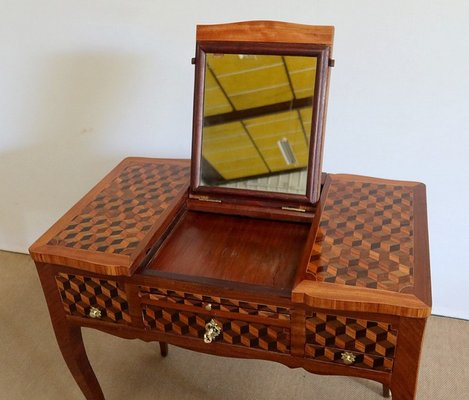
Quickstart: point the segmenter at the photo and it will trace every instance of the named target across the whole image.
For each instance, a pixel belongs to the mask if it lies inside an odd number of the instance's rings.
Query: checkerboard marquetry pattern
[[[305,351],[307,356],[326,361],[341,362],[341,354],[345,351],[350,351],[356,355],[356,361],[354,365],[368,368],[388,370],[392,369],[393,358],[395,354],[397,339],[397,331],[388,323],[346,317],[313,312],[311,316],[306,319],[306,344]]]
[[[128,304],[126,295],[124,289],[121,284],[115,281],[101,279],[71,274],[59,273],[56,277],[57,284],[62,300],[64,306],[65,312],[71,315],[84,317],[88,317],[91,307],[99,308],[101,315],[101,320],[126,324],[132,322],[128,310]]]
[[[140,297],[146,299],[154,300],[166,303],[181,304],[198,307],[204,307],[209,304],[211,309],[229,312],[243,315],[253,315],[282,320],[290,320],[290,313],[288,308],[272,305],[262,304],[234,299],[212,296],[158,288],[153,288],[142,286],[140,288]]]
[[[214,339],[214,342],[241,346],[254,349],[258,349],[284,353],[289,353],[290,349],[290,330],[282,327],[268,326],[257,323],[216,317],[215,320],[222,328],[219,336]],[[147,327],[157,330],[161,332],[185,336],[190,336],[202,339],[205,332],[205,324],[210,321],[211,317],[207,315],[200,314],[166,308],[161,308],[146,304],[143,308],[144,322]]]
[[[142,162],[129,165],[77,215],[67,227],[50,240],[48,244],[62,247],[114,254],[128,255],[133,253],[135,249],[178,193],[188,184],[189,176],[189,167],[171,164],[146,163]]]
[[[414,263],[413,252],[414,242],[413,229],[413,190],[405,186],[346,180],[332,178],[320,221],[319,230],[308,267],[308,272],[314,274],[317,281],[388,290],[398,292],[404,288],[414,286],[413,267]]]

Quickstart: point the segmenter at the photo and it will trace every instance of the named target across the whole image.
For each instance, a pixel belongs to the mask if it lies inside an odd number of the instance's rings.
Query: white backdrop
[[[80,0],[1,0],[0,21],[0,249],[26,252],[29,245],[122,158],[131,155],[166,157],[190,157],[193,84],[193,67],[189,62],[194,53],[196,23],[217,23],[256,19],[268,19],[310,24],[336,25],[335,57],[336,63],[332,76],[325,152],[324,171],[343,172],[423,182],[427,183],[431,248],[434,313],[469,319],[469,262],[467,257],[469,220],[466,205],[469,194],[469,22],[469,1],[400,1],[238,0],[234,1]]]

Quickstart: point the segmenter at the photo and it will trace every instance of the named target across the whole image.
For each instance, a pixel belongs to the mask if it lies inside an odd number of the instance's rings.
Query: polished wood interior
[[[202,277],[263,286],[279,289],[291,289],[296,271],[305,245],[310,225],[302,223],[273,221],[253,218],[188,211],[183,216],[145,270],[171,273],[177,275]]]

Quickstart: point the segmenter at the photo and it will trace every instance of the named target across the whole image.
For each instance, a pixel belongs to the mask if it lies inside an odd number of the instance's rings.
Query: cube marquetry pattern
[[[404,288],[414,286],[413,267],[414,263],[413,254],[414,241],[413,230],[413,190],[405,186],[348,181],[333,178],[331,182],[320,221],[318,232],[307,271],[315,275],[317,281],[380,289],[399,292]]]
[[[289,309],[283,307],[239,300],[184,292],[167,289],[153,288],[140,286],[140,297],[158,301],[164,303],[183,304],[198,307],[203,307],[210,303],[212,309],[240,314],[253,315],[282,320],[289,320],[290,316]]]
[[[305,351],[307,356],[326,361],[341,362],[341,354],[345,351],[349,351],[355,354],[356,358],[354,365],[369,368],[387,370],[392,369],[393,358],[395,354],[397,339],[397,330],[387,323],[313,312],[311,317],[306,319],[306,346]]]
[[[72,220],[68,226],[49,241],[49,245],[113,254],[129,255],[133,253],[138,245],[155,223],[161,214],[167,209],[171,202],[184,186],[188,184],[189,168],[171,164],[139,163],[127,167],[105,188]]]
[[[288,329],[282,327],[268,326],[256,323],[215,317],[215,320],[222,330],[219,336],[215,338],[214,342],[241,346],[255,349],[285,353],[289,353],[290,349],[290,333]],[[205,332],[205,324],[211,320],[211,316],[166,308],[145,305],[143,309],[144,323],[148,328],[157,330],[161,332],[178,335],[187,336],[203,339]]]
[[[387,372],[391,372],[393,367],[393,359],[384,357],[375,356],[364,353],[350,352],[355,355],[355,360],[353,364],[354,367],[377,370]],[[335,363],[340,364],[344,364],[342,358],[343,350],[312,345],[307,345],[305,349],[305,356],[309,358],[314,358],[315,360]]]
[[[128,310],[128,301],[123,287],[118,282],[83,276],[60,273],[55,277],[66,313],[77,316],[88,317],[91,307],[98,308],[101,312],[101,316],[100,320],[126,324],[132,322]]]

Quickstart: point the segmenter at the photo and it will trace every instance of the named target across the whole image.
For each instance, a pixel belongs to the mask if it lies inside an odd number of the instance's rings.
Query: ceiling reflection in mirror
[[[312,113],[317,61],[317,57],[243,54],[224,54],[206,53],[202,142],[201,179],[202,186],[213,186],[298,194],[304,195],[306,191],[308,159],[310,144]]]

